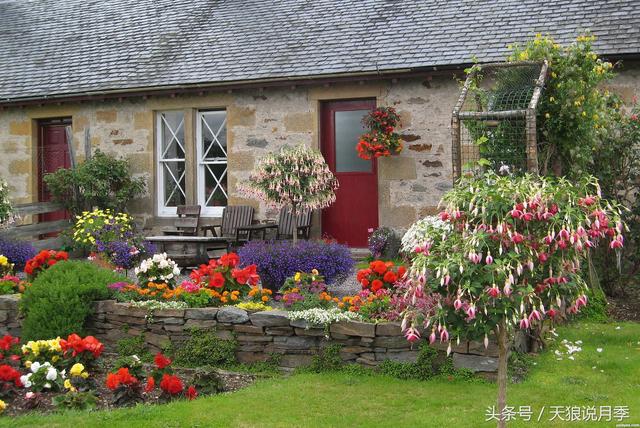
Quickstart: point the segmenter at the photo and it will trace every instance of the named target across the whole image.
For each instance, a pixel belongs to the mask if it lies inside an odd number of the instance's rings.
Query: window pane
[[[227,177],[226,173],[227,168],[227,164],[207,164],[205,168],[205,189],[204,189],[206,200],[206,206],[210,207],[217,206],[227,206]]]
[[[157,149],[158,166],[157,166],[160,176],[158,184],[159,188],[158,193],[160,199],[159,204],[160,208],[173,207],[186,204],[185,179],[186,170],[185,159],[184,120],[184,113],[181,111],[158,112],[157,119],[159,123],[159,131]]]
[[[164,172],[164,201],[166,207],[172,207],[185,204],[185,162],[163,162]]]
[[[224,111],[201,112],[202,144],[203,159],[226,158],[226,148],[227,144],[226,135],[226,112]]]
[[[227,206],[227,146],[226,111],[203,111],[198,113],[200,132],[198,136],[198,201],[203,207],[205,213],[215,214],[217,210],[207,208]]]
[[[357,154],[356,148],[360,135],[367,131],[362,123],[362,119],[370,110],[356,110],[354,111],[341,111],[335,112],[335,144],[336,166],[336,172],[370,172],[372,169],[372,161],[359,158]]]

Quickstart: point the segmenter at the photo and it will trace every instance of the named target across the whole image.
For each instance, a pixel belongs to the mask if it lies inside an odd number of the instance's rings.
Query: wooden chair
[[[289,239],[293,239],[293,216],[289,208],[282,208],[279,213],[279,217],[277,223],[269,220],[266,223],[244,227],[243,226],[242,231],[247,231],[248,235],[247,239],[250,241],[254,233],[261,233],[261,238],[264,240],[268,231],[272,230],[276,230],[276,240]],[[298,238],[305,239],[309,239],[311,226],[312,210],[306,210],[301,213],[297,214],[297,230]]]
[[[249,234],[245,227],[251,226],[253,222],[254,212],[254,208],[250,206],[226,206],[223,211],[222,220],[220,225],[209,225],[201,227],[205,236],[209,230],[213,236],[226,239],[228,251],[233,246],[248,240]]]
[[[173,228],[163,230],[163,234],[173,236],[177,235],[180,236],[198,236],[201,209],[201,205],[194,205],[190,206],[184,205],[179,205],[176,210],[178,218],[175,219]]]

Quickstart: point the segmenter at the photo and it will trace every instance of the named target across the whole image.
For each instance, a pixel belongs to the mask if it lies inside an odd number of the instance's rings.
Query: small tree
[[[494,172],[478,178],[464,176],[443,199],[446,209],[439,215],[445,223],[441,228],[432,228],[423,244],[415,248],[410,275],[412,279],[408,297],[433,293],[440,301],[434,313],[427,314],[411,307],[405,311],[403,323],[408,340],[418,340],[420,327],[427,327],[431,344],[437,339],[450,344],[452,340],[483,340],[487,347],[490,333],[495,333],[499,349],[497,406],[501,416],[506,404],[508,344],[516,327],[525,330],[545,320],[578,312],[587,302],[588,286],[579,274],[588,251],[604,240],[611,249],[622,248],[623,241],[619,207],[600,198],[598,182],[591,177],[575,185],[564,179],[540,178],[529,175],[517,178],[497,176]],[[504,426],[505,421],[501,420],[498,425]]]
[[[305,209],[320,209],[330,206],[335,200],[335,191],[338,187],[338,182],[320,153],[304,145],[300,145],[293,148],[286,147],[276,154],[269,154],[259,161],[254,171],[246,182],[241,184],[240,190],[250,196],[255,197],[276,208],[290,207],[293,219],[293,243],[297,244],[297,215]]]
[[[4,179],[0,179],[0,228],[5,227],[9,225],[15,220],[15,216],[13,212],[13,208],[11,202],[9,198],[9,189],[8,185]]]

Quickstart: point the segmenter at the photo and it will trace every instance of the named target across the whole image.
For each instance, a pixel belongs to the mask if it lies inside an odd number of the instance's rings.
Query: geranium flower
[[[193,386],[189,386],[185,394],[186,397],[190,400],[191,400],[195,399],[198,395],[196,388]]]
[[[167,357],[160,352],[156,354],[154,358],[154,362],[157,368],[161,370],[165,368],[171,364],[172,360]]]
[[[181,379],[174,375],[170,375],[165,373],[162,378],[160,383],[160,387],[162,391],[172,396],[181,393],[184,389],[183,383],[182,383]]]
[[[147,379],[146,385],[145,388],[145,392],[151,392],[155,387],[155,379],[151,376],[150,375]]]

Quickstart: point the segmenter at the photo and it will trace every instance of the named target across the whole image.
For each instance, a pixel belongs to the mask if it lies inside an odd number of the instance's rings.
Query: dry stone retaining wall
[[[310,325],[301,320],[289,320],[287,312],[277,310],[251,313],[235,307],[156,310],[151,314],[146,310],[109,300],[94,302],[94,313],[88,321],[88,330],[105,343],[108,348],[114,349],[118,341],[126,337],[144,336],[147,346],[153,351],[161,350],[166,343],[177,345],[188,339],[191,329],[215,329],[217,336],[223,339],[236,339],[238,343],[236,355],[239,362],[248,363],[267,360],[274,354],[279,354],[280,367],[294,368],[310,364],[313,356],[326,346],[333,344],[341,345],[341,356],[344,361],[357,363],[366,366],[375,366],[385,360],[414,362],[418,355],[418,344],[412,345],[403,337],[399,323],[382,323],[378,324],[350,321],[331,324],[328,328]],[[480,342],[462,342],[452,348],[454,365],[480,372],[495,372],[497,368],[497,347],[492,343],[487,350]],[[19,335],[20,323],[16,296],[0,296],[0,334]],[[444,356],[446,345],[437,344],[437,348]]]

